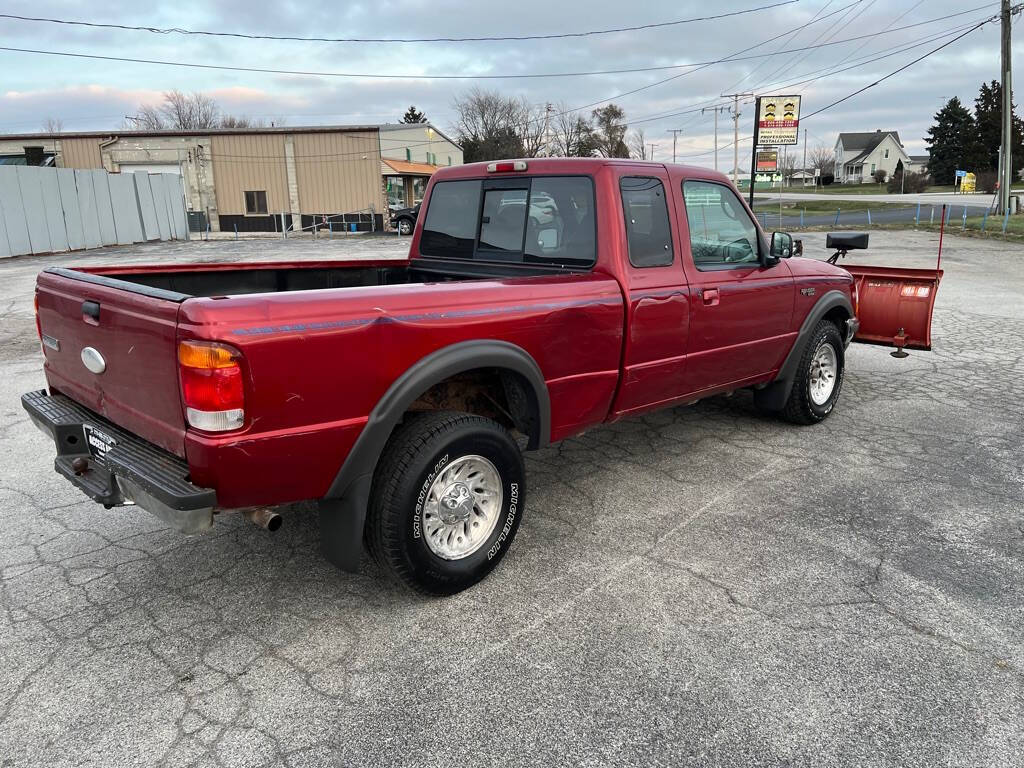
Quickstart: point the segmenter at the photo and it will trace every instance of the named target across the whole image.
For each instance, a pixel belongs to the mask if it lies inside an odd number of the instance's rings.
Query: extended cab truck
[[[356,568],[363,544],[399,581],[435,595],[461,590],[486,575],[507,551],[523,516],[527,485],[520,449],[538,449],[604,422],[750,387],[758,404],[800,424],[820,422],[834,409],[843,382],[844,350],[858,327],[850,273],[821,261],[791,257],[792,237],[778,233],[768,239],[725,176],[707,169],[606,159],[535,159],[443,168],[431,179],[406,260],[45,269],[38,277],[36,300],[48,390],[25,394],[23,406],[57,445],[56,470],[106,507],[134,502],[189,533],[208,529],[219,511],[240,510],[269,525],[279,520],[265,509],[297,500],[319,500],[324,555],[342,568]]]

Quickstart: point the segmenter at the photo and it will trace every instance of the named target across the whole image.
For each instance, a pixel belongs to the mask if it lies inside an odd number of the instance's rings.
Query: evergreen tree
[[[1001,136],[1002,101],[1001,84],[994,80],[989,83],[982,83],[978,96],[975,100],[975,113],[976,133],[980,146],[979,166],[968,170],[997,171]],[[1024,122],[1014,114],[1012,121],[1012,132],[1011,151],[1014,179],[1024,166]]]
[[[935,124],[928,130],[928,136],[925,140],[929,147],[930,156],[928,170],[936,184],[953,184],[955,179],[955,170],[960,169],[968,170],[983,161],[984,154],[977,137],[977,128],[974,118],[957,97],[953,97],[934,117]]]
[[[410,105],[403,116],[401,122],[404,123],[410,123],[414,124],[421,123],[426,123],[427,119],[424,113],[420,111],[418,111],[414,105]]]
[[[594,148],[600,156],[612,158],[630,158],[630,152],[625,140],[626,129],[625,114],[622,108],[614,104],[608,104],[606,107],[592,110],[593,122],[592,134],[594,142]]]

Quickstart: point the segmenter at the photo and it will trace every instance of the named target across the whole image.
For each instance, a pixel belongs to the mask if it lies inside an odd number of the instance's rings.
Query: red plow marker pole
[[[942,210],[942,216],[940,220],[940,235],[938,249],[938,257],[936,269],[940,269],[941,265],[941,258],[942,246],[944,229],[946,206],[944,203]]]

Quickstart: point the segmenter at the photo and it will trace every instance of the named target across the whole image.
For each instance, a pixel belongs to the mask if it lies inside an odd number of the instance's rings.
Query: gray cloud
[[[788,31],[850,1],[803,0],[783,8],[722,20],[630,33],[555,41],[484,42],[460,44],[352,44],[292,43],[187,37],[0,21],[0,45],[272,68],[391,73],[504,73],[656,66],[718,58]],[[171,88],[213,91],[226,110],[269,118],[285,117],[290,125],[394,120],[413,102],[442,126],[450,124],[452,96],[472,85],[471,81],[363,80],[205,71],[135,64],[64,59],[0,52],[4,91],[0,92],[0,132],[36,130],[47,115],[57,116],[71,129],[113,129],[143,101]],[[144,6],[121,0],[94,7],[20,0],[6,5],[10,13],[254,33],[345,36],[432,36],[545,33],[664,21],[758,5],[759,0],[733,5],[653,0],[637,8],[575,0],[521,0],[513,5],[451,1],[382,0],[372,3],[311,2],[300,6],[254,0],[198,3],[193,0]],[[998,28],[993,24],[874,89],[805,122],[812,143],[833,143],[837,130],[897,129],[912,152],[922,151],[924,134],[941,102],[955,95],[971,103],[981,82],[998,76]],[[988,8],[913,29],[809,52],[717,65],[617,100],[632,119],[682,109],[718,98],[723,89],[760,87],[768,74],[779,71],[771,80],[788,82],[811,72],[920,39],[997,11],[997,2]],[[870,33],[961,12],[981,3],[862,0],[859,5],[797,34],[787,48]],[[482,85],[535,101],[581,105],[667,78],[672,71],[574,78],[486,81]],[[697,113],[642,123],[660,158],[667,158],[672,143],[668,128],[683,128],[678,151],[693,162],[710,165],[712,143],[712,116]],[[803,94],[807,114],[890,72],[928,49],[920,48],[795,89]],[[731,121],[720,115],[720,144],[731,142]],[[754,108],[745,106],[740,131],[749,132]],[[722,150],[721,168],[731,164],[732,148]],[[776,51],[786,38],[750,52]]]

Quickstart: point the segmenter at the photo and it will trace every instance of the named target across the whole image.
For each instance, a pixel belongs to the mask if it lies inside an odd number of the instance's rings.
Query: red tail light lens
[[[187,422],[193,427],[207,431],[226,431],[241,428],[244,422],[244,388],[239,352],[229,346],[213,342],[183,341],[178,346],[178,356],[182,396],[185,405]]]
[[[41,320],[39,314],[39,302],[38,291],[34,295],[34,307],[35,323],[38,337],[42,342]]]

